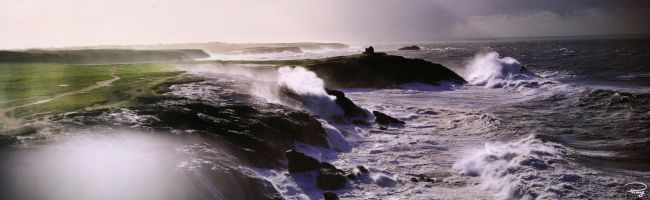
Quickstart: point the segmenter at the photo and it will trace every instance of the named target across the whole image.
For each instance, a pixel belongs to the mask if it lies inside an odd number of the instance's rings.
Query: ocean
[[[329,119],[341,112],[324,88],[326,83],[314,73],[294,65],[278,66],[213,62],[209,60],[273,60],[312,59],[361,53],[368,44],[350,44],[348,48],[262,54],[214,55],[200,63],[180,63],[176,68],[202,80],[174,83],[165,97],[142,99],[142,106],[66,115],[52,119],[52,124],[33,133],[3,136],[0,166],[1,198],[68,199],[72,197],[110,199],[321,199],[324,191],[315,185],[317,173],[287,173],[280,149],[291,148],[345,170],[355,171],[359,165],[367,167],[369,173],[348,182],[345,188],[332,191],[343,199],[618,199],[630,197],[629,188],[650,183],[650,38],[623,37],[619,38],[554,38],[463,41],[411,44],[376,44],[375,51],[442,64],[467,80],[467,84],[443,82],[438,85],[408,83],[392,88],[337,88],[356,104],[369,111],[380,111],[405,122],[403,126],[378,126]],[[289,89],[302,104],[278,94],[279,88]],[[397,50],[406,45],[418,45],[422,50]],[[323,129],[323,137],[309,135]]]

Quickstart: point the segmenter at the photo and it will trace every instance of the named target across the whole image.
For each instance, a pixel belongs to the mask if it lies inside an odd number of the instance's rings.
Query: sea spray
[[[533,180],[540,176],[539,171],[553,168],[548,164],[547,160],[561,160],[562,158],[554,147],[534,138],[533,135],[520,140],[507,143],[485,143],[483,147],[475,150],[463,158],[454,163],[453,168],[468,176],[477,176],[482,178],[481,185],[483,189],[494,193],[497,199],[519,199],[525,196],[530,196],[527,192],[528,188],[527,180]]]
[[[339,130],[324,120],[319,120],[325,130],[330,148],[336,151],[345,152],[347,152],[351,150],[351,148],[349,144],[345,138]]]
[[[182,66],[177,67],[177,69],[201,77],[206,77],[215,78],[223,80],[230,80],[238,82],[242,90],[246,91],[250,94],[265,99],[267,102],[280,104],[283,103],[279,96],[277,87],[274,83],[277,78],[277,73],[275,69],[259,67],[252,65],[208,64],[198,64],[200,65]],[[246,81],[253,78],[256,81]]]
[[[467,65],[467,72],[465,79],[472,85],[478,85],[490,88],[497,88],[518,85],[517,80],[528,80],[537,77],[537,76],[522,66],[520,62],[513,58],[507,57],[500,58],[498,52],[489,52],[487,53],[482,53],[475,56]]]
[[[345,112],[335,103],[336,97],[334,96],[328,95],[324,87],[324,81],[318,77],[315,73],[300,67],[282,67],[278,69],[278,76],[277,81],[280,86],[287,89],[291,92],[298,96],[307,109],[313,113],[319,115],[324,118],[329,118],[338,116],[342,116]]]

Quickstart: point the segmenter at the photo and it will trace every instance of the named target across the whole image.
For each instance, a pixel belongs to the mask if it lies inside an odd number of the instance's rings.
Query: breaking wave
[[[520,199],[524,197],[534,197],[540,194],[530,189],[530,185],[537,179],[544,179],[541,171],[554,169],[553,163],[559,163],[566,162],[559,154],[557,150],[553,147],[532,136],[526,138],[508,143],[485,143],[483,147],[475,150],[467,156],[457,161],[453,166],[453,168],[468,176],[477,176],[482,178],[481,188],[494,193],[496,199]]]
[[[520,86],[535,86],[539,84],[535,79],[540,77],[531,72],[521,65],[521,63],[515,59],[510,57],[505,57],[501,58],[497,52],[490,52],[476,55],[468,64],[466,67],[468,72],[465,77],[469,84],[483,86],[490,88],[519,87]]]
[[[282,67],[278,69],[278,83],[281,87],[286,89],[293,94],[297,95],[308,110],[313,113],[325,118],[329,118],[337,116],[343,116],[344,112],[335,102],[336,98],[335,96],[328,95],[324,87],[324,81],[318,77],[315,73],[301,67]]]

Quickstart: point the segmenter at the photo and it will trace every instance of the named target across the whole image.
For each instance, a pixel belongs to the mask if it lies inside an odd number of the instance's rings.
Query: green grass
[[[95,82],[110,79],[110,67],[95,65],[88,66],[72,65],[50,64],[12,64],[0,63],[0,108],[3,108],[30,103],[50,97],[60,93],[77,90],[95,84]]]
[[[174,69],[175,65],[211,63],[232,64],[286,65],[305,65],[321,63],[328,59],[282,60],[256,61],[183,61],[162,63],[140,64],[102,64],[98,65],[78,64],[42,63],[10,63],[0,59],[0,110],[21,105],[6,114],[15,118],[31,119],[85,109],[128,106],[132,104],[137,97],[152,95],[166,91],[166,86],[177,81],[197,81],[192,79],[181,79],[183,73]],[[110,86],[97,88],[86,93],[77,94],[58,98],[48,102],[30,105],[29,104],[51,98],[58,94],[82,89],[96,84],[96,82],[111,79],[112,68],[116,68],[116,75],[121,78],[114,82]],[[101,55],[105,51],[80,52],[84,55]],[[65,51],[69,53],[81,53],[76,51]]]
[[[115,67],[117,76],[121,78],[106,87],[101,87],[85,93],[62,97],[49,102],[17,108],[10,112],[8,116],[21,117],[29,119],[45,115],[59,114],[75,110],[102,107],[128,106],[135,97],[146,95],[152,95],[156,86],[170,80],[174,80],[180,77],[182,73],[175,70],[170,64],[135,64],[113,65],[67,65],[45,64],[0,64],[4,73],[0,78],[0,84],[2,91],[0,98],[3,103],[0,106],[4,108],[11,106],[26,104],[49,98],[60,93],[77,90],[93,85],[98,81],[110,79],[111,70]],[[67,84],[67,87],[60,87],[61,84]]]
[[[100,64],[123,63],[153,63],[179,61],[190,60],[209,57],[204,51],[196,49],[164,50],[140,50],[118,49],[86,49],[84,50],[38,50],[16,51],[0,51],[0,61],[3,63],[49,63],[72,64]]]

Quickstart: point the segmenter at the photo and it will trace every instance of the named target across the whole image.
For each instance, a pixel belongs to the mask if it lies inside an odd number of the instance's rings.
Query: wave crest
[[[530,82],[528,81],[539,77],[522,66],[520,62],[513,58],[507,57],[500,58],[498,52],[489,52],[476,55],[469,63],[467,66],[467,74],[465,78],[469,83],[471,85],[477,85],[492,88],[512,87],[511,86],[517,87],[524,85],[540,85],[536,82]]]
[[[336,97],[334,96],[328,95],[324,87],[324,81],[318,77],[315,73],[302,67],[282,67],[278,69],[278,83],[281,87],[298,96],[307,109],[313,113],[320,115],[322,117],[329,118],[337,116],[343,116],[344,112],[336,103]]]
[[[475,150],[470,154],[454,163],[453,168],[468,176],[476,176],[481,177],[481,188],[494,193],[496,199],[524,199],[537,196],[542,192],[542,196],[551,194],[543,194],[543,191],[534,191],[532,185],[536,184],[538,179],[552,179],[549,170],[554,168],[553,162],[566,162],[554,146],[549,145],[531,135],[523,139],[506,143],[485,143],[484,147]],[[539,173],[542,171],[546,171],[546,173]]]

